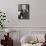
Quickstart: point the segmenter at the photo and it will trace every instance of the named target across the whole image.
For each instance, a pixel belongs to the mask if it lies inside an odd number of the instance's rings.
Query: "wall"
[[[24,26],[29,27],[46,27],[46,7],[45,3],[46,5],[46,0],[22,0],[24,1],[20,0],[0,0],[0,10],[5,11],[8,19],[8,23],[7,21],[6,27],[26,27]],[[30,20],[21,20],[23,21],[19,20],[18,19],[18,4],[22,4],[20,3],[27,3],[28,4],[29,2],[30,6]],[[32,15],[32,16],[31,17],[31,15]]]

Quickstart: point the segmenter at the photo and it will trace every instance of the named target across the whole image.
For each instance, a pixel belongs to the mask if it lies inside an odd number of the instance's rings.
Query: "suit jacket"
[[[21,12],[19,16],[18,17],[19,19],[23,19],[21,18],[22,16],[23,18],[24,19],[29,19],[29,12],[26,11],[26,9],[24,13],[22,9]]]

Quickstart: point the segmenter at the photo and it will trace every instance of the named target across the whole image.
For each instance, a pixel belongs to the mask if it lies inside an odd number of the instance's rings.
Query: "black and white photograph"
[[[18,19],[29,19],[29,4],[19,4],[18,7]]]

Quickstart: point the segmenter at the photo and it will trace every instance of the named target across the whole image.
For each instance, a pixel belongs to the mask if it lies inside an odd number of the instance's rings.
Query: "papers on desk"
[[[41,46],[43,43],[31,44],[27,43],[23,43],[23,44],[20,45],[23,46]]]

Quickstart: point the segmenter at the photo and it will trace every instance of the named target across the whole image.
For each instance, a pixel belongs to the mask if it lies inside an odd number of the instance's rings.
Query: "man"
[[[22,5],[22,9],[18,17],[20,19],[29,19],[29,12],[27,8],[26,9],[26,5]]]

